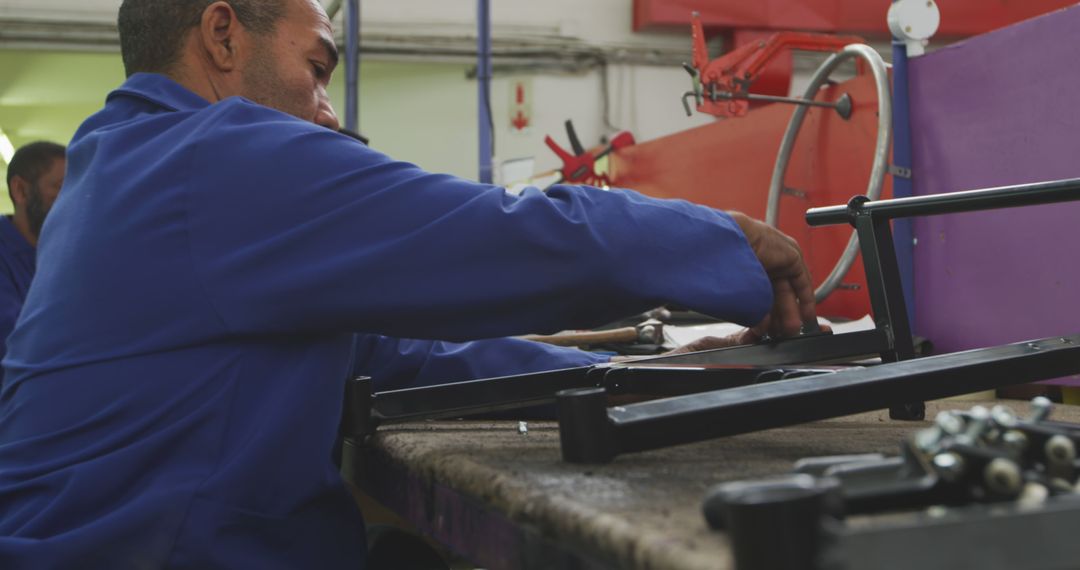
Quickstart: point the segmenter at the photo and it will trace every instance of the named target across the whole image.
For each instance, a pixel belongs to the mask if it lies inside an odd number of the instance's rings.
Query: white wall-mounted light
[[[905,43],[909,57],[917,57],[923,55],[931,37],[937,32],[940,25],[940,12],[935,0],[895,0],[888,11],[887,21],[893,37]]]
[[[12,143],[6,134],[0,128],[0,159],[2,159],[6,165],[10,163],[15,153],[15,149]]]

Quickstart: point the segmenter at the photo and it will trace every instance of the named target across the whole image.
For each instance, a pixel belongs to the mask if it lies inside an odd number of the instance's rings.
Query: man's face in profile
[[[35,237],[39,237],[45,218],[55,202],[63,184],[66,165],[66,159],[58,158],[53,160],[49,168],[37,180],[29,182],[26,188],[25,196],[26,202],[25,206],[30,230]]]
[[[336,130],[338,122],[331,106],[326,90],[338,61],[338,53],[334,43],[332,25],[320,3],[315,0],[287,0],[286,14],[277,24],[273,33],[264,37],[254,35],[254,52],[246,63],[243,78],[244,96],[260,104],[276,109],[305,120]]]

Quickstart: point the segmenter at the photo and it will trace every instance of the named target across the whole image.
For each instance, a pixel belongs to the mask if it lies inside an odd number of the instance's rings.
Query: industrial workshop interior
[[[604,570],[1080,570],[1080,263],[1080,3],[1065,0],[0,0],[0,209],[0,570]]]

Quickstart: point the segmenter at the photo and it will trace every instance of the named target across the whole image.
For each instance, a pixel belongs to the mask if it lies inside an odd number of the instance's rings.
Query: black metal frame
[[[648,450],[881,409],[899,401],[940,398],[1080,373],[1080,334],[891,363],[792,380],[772,382],[608,408],[605,388],[588,388],[563,391],[558,395],[560,436],[564,460],[576,463],[604,463],[623,453]]]
[[[858,196],[846,206],[816,209],[806,213],[810,226],[851,223],[859,236],[876,330],[838,335],[815,333],[788,340],[621,363],[372,394],[370,381],[358,381],[350,388],[347,433],[357,437],[369,434],[381,423],[427,418],[450,417],[558,401],[564,460],[575,462],[607,462],[618,454],[777,427],[888,407],[894,419],[923,419],[924,405],[913,402],[1080,373],[1080,336],[1048,339],[916,360],[901,285],[890,225],[892,219],[1080,200],[1080,179],[1070,180],[874,202]],[[810,362],[834,362],[877,354],[885,364],[792,382],[759,383],[765,370],[759,367],[749,374],[726,365],[773,367]],[[696,374],[681,387],[687,392],[713,391],[608,409],[606,396],[622,389],[614,377],[619,374],[652,380],[634,383],[637,387]],[[691,365],[689,370],[671,365]]]

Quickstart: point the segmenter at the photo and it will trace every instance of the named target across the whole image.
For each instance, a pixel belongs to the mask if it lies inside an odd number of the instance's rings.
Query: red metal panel
[[[611,157],[611,175],[614,186],[634,189],[653,196],[680,198],[722,209],[742,211],[757,218],[764,218],[768,188],[777,150],[793,108],[787,105],[775,104],[752,110],[743,118],[726,120],[619,150]],[[866,192],[877,130],[877,103],[872,77],[863,77],[823,90],[822,99],[832,100],[846,92],[854,99],[854,112],[847,122],[830,109],[812,109],[808,114],[789,168],[786,185],[806,195],[782,197],[779,227],[800,242],[815,280],[820,283],[832,268],[847,242],[850,227],[808,228],[803,216],[807,208],[845,203],[854,195]],[[843,282],[859,289],[836,291],[818,311],[825,316],[860,317],[870,312],[861,260]],[[887,180],[885,195],[891,197],[891,181]],[[709,244],[695,244],[691,247],[705,247]]]
[[[795,30],[825,32],[849,32],[887,37],[886,16],[890,2],[886,0],[634,0],[634,27],[636,31],[651,29],[689,26],[691,12],[699,11],[706,26],[716,29],[745,28],[764,30]],[[942,21],[939,35],[957,37],[973,36],[1075,4],[1077,0],[939,0]]]

